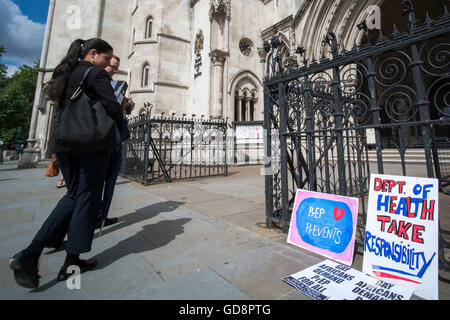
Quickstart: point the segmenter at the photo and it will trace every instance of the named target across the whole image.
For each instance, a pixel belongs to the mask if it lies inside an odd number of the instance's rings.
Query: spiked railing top
[[[332,54],[332,59],[325,58],[324,51],[319,62],[313,54],[308,58],[307,50],[302,46],[297,46],[293,54],[301,57],[301,64],[297,64],[293,69],[292,64],[285,69],[282,59],[280,50],[276,51],[281,46],[281,42],[278,36],[273,36],[269,41],[265,41],[263,46],[264,50],[267,54],[266,64],[266,80],[270,78],[277,78],[283,75],[293,73],[295,69],[302,70],[306,67],[313,66],[319,68],[323,65],[331,65],[337,59],[346,59],[358,56],[363,53],[367,55],[373,52],[381,50],[384,47],[390,46],[394,49],[403,46],[412,41],[418,41],[421,37],[425,37],[425,33],[441,34],[450,28],[450,16],[447,7],[444,5],[442,17],[436,20],[432,20],[427,12],[424,26],[416,26],[415,8],[410,0],[402,0],[402,15],[408,15],[408,33],[400,31],[394,23],[393,28],[393,32],[389,38],[384,35],[381,30],[378,30],[378,37],[375,42],[371,42],[369,35],[369,28],[365,20],[358,24],[357,28],[364,33],[364,38],[361,45],[358,45],[354,39],[353,49],[349,50],[342,46],[339,53],[339,45],[335,34],[331,31],[328,32],[325,38],[322,42],[325,46],[329,46]]]

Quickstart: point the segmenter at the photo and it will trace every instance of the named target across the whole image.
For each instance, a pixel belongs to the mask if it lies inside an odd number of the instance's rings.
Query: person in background
[[[62,188],[66,186],[64,182],[64,177],[62,173],[59,175],[61,176],[58,182],[57,187],[58,188]]]
[[[0,164],[3,165],[3,151],[4,145],[3,141],[0,140]]]
[[[97,215],[100,209],[102,192],[106,173],[112,150],[103,146],[98,146],[98,151],[90,152],[78,152],[56,142],[54,148],[58,163],[67,185],[67,193],[58,203],[46,220],[28,247],[18,253],[10,260],[9,265],[13,271],[16,283],[27,288],[35,288],[39,286],[38,262],[43,250],[46,246],[57,247],[62,243],[64,238],[68,235],[65,260],[57,276],[58,281],[65,281],[72,275],[67,272],[68,266],[77,266],[81,273],[92,269],[98,264],[95,259],[81,260],[80,254],[91,251]],[[55,102],[62,111],[79,86],[81,80],[88,70],[90,71],[84,83],[84,91],[91,99],[101,101],[105,110],[121,129],[123,115],[120,104],[116,100],[108,73],[103,69],[110,64],[114,49],[105,41],[99,38],[94,38],[89,40],[78,39],[71,44],[67,54],[56,67],[49,84],[46,88],[46,94],[49,100]]]
[[[118,222],[118,218],[107,218],[111,204],[118,175],[120,171],[122,160],[122,151],[120,146],[115,150],[113,152],[109,167],[106,174],[105,181],[102,204],[96,224],[96,228],[101,228],[102,226],[106,226],[114,224]],[[120,67],[120,58],[114,55],[113,56],[110,63],[105,69],[111,78],[117,73]],[[123,117],[122,130],[121,129],[122,142],[128,139],[130,135],[128,128],[128,123],[125,116]],[[131,114],[131,112],[134,108],[135,104],[131,98],[126,101],[125,114]]]

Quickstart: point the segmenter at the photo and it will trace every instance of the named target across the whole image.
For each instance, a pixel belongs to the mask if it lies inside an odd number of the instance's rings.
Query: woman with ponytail
[[[96,220],[100,207],[104,179],[112,150],[99,146],[95,152],[81,152],[55,142],[54,149],[60,169],[66,181],[67,193],[58,203],[46,220],[28,247],[17,254],[10,261],[10,266],[13,270],[16,282],[23,287],[32,288],[37,288],[39,284],[38,263],[40,255],[45,247],[59,248],[67,234],[68,238],[66,249],[66,259],[57,277],[58,281],[66,280],[71,275],[67,273],[67,268],[74,265],[79,267],[82,273],[95,267],[97,263],[94,259],[82,260],[78,255],[90,251],[94,235]],[[67,54],[55,69],[46,90],[47,97],[58,105],[60,114],[79,86],[83,76],[88,73],[84,83],[84,91],[92,100],[101,101],[108,115],[115,120],[120,129],[122,120],[121,106],[116,101],[109,75],[104,69],[108,66],[113,55],[113,48],[104,40],[97,38],[87,40],[77,39],[71,44]]]

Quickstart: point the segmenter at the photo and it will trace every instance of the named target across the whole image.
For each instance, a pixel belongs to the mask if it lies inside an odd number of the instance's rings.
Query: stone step
[[[410,164],[426,164],[425,153],[424,149],[407,149],[405,153],[405,163]],[[399,151],[395,149],[384,149],[382,153],[384,163],[401,163],[401,159]],[[450,149],[438,149],[438,156],[440,156],[440,163],[450,164]],[[370,150],[368,153],[369,162],[377,162],[376,150]]]
[[[425,153],[423,149],[411,149],[405,151],[405,164],[426,164]],[[391,164],[401,163],[401,159],[399,151],[395,149],[384,149],[382,153],[383,162]],[[450,149],[441,149],[438,152],[440,164],[450,164]],[[375,150],[370,150],[368,153],[368,158],[369,162],[377,162],[377,155]],[[334,159],[334,161],[337,161],[337,156],[335,155],[333,156],[330,152],[329,160]],[[316,153],[316,160],[321,156]],[[352,158],[357,156],[352,154]],[[347,158],[347,154],[345,154],[345,158]]]
[[[417,149],[419,150],[413,149],[408,149],[405,151],[405,155],[425,155],[425,153],[424,149]],[[383,155],[398,155],[400,154],[398,150],[394,149],[385,149],[382,151]],[[450,149],[438,149],[438,152],[441,153],[445,153],[450,154]],[[371,154],[376,154],[376,151],[374,150],[369,150],[368,153]]]
[[[408,164],[426,164],[426,160],[424,159],[409,159],[405,158],[405,163]],[[396,163],[400,164],[401,163],[401,159],[400,158],[396,159],[387,159],[383,158],[383,163],[392,164],[396,164]],[[440,160],[441,166],[442,164],[446,164],[450,165],[450,160]],[[376,163],[378,159],[374,158],[369,158],[369,162],[373,162]]]

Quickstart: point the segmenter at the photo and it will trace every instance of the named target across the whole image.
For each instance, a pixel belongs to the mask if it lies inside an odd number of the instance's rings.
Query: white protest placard
[[[438,220],[438,179],[372,174],[370,181],[370,185],[364,249],[363,271],[369,275],[384,279],[388,279],[390,282],[413,288],[416,295],[426,299],[438,299],[438,233],[439,229]]]
[[[414,289],[405,287],[371,277],[350,267],[330,260],[326,260],[299,272],[283,278],[282,280],[291,285],[304,294],[315,300],[409,300],[413,293]]]

